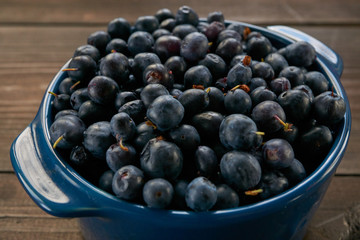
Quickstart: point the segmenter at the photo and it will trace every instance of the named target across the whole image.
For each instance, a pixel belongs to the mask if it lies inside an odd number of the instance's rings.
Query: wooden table
[[[337,239],[346,229],[343,220],[345,211],[360,204],[360,126],[360,46],[360,0],[323,0],[275,0],[271,1],[265,0],[242,1],[228,0],[217,1],[213,0],[185,1],[167,0],[154,1],[82,0],[34,0],[2,1],[0,3],[0,179],[0,239],[82,239],[76,219],[63,219],[50,216],[39,209],[23,190],[14,173],[10,162],[9,153],[10,145],[16,137],[34,118],[47,85],[58,70],[72,55],[75,48],[86,43],[87,36],[97,30],[106,30],[107,23],[116,17],[124,17],[133,23],[138,16],[154,14],[158,9],[166,7],[175,12],[183,4],[190,5],[197,11],[200,17],[206,17],[209,12],[221,10],[227,19],[247,22],[263,26],[278,24],[289,25],[313,36],[328,45],[342,56],[345,66],[341,80],[347,92],[350,101],[353,121],[350,141],[345,155],[318,211],[312,221],[305,239]]]

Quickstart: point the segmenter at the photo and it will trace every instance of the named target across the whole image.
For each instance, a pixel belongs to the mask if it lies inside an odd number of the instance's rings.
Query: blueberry
[[[252,77],[258,77],[262,78],[267,81],[271,81],[274,78],[275,74],[275,73],[271,65],[265,62],[260,62],[256,64],[252,67]]]
[[[161,28],[160,28],[156,30],[152,33],[152,35],[155,41],[156,42],[160,37],[165,36],[170,36],[171,34],[171,32],[169,30]]]
[[[189,183],[190,182],[184,179],[180,179],[176,181],[174,187],[174,193],[173,202],[174,206],[178,209],[188,210],[185,199],[186,189]]]
[[[79,85],[74,82],[71,78],[68,77],[61,81],[61,82],[59,86],[58,92],[61,94],[65,94],[70,95],[76,90],[79,88]]]
[[[126,19],[122,18],[116,18],[109,22],[107,30],[110,35],[112,39],[119,38],[125,40],[126,42],[129,36],[130,36],[131,30],[131,26],[129,22]]]
[[[223,13],[219,11],[214,11],[216,12],[210,12],[207,17],[207,22],[210,23],[211,23],[215,21],[219,22],[224,23],[224,17]]]
[[[106,54],[106,50],[105,50],[107,45],[110,41],[111,40],[111,36],[107,33],[109,32],[101,31],[97,31],[91,34],[90,34],[87,40],[87,43],[96,47],[99,51],[101,55],[105,55]]]
[[[164,62],[169,58],[172,56],[176,56],[180,54],[181,39],[175,36],[169,35],[165,35],[160,37],[156,40],[156,41],[154,45],[154,52],[158,55],[162,62]]]
[[[203,58],[204,58],[207,53],[208,49],[208,42],[207,37],[203,34],[198,32],[194,32],[189,34],[183,39],[180,50],[180,56],[182,56],[186,61],[191,62],[196,62]]]
[[[247,42],[247,54],[251,56],[254,60],[258,60],[259,61],[263,59],[269,54],[272,52],[272,45],[268,38],[264,37],[266,36],[259,35],[261,36],[257,35],[256,36],[249,38]]]
[[[252,101],[248,93],[241,89],[234,89],[236,90],[231,90],[227,92],[226,96],[224,98],[224,105],[227,112],[227,113],[231,114],[236,113],[246,114],[250,112],[252,107]]]
[[[176,20],[172,18],[170,18],[163,20],[160,24],[159,29],[164,29],[170,31],[170,32],[173,31],[173,30],[176,26]]]
[[[218,184],[220,185],[216,185],[217,193],[217,200],[213,208],[214,209],[219,210],[224,209],[228,209],[238,207],[240,202],[239,197],[235,190],[234,190],[226,184]]]
[[[224,118],[225,117],[221,114],[217,112],[211,111],[205,111],[198,114],[194,115],[192,119],[191,120],[192,125],[196,128],[200,135],[201,140],[208,143],[210,142],[217,141],[219,137],[219,131],[220,125]]]
[[[58,112],[57,112],[54,118],[54,121],[57,120],[57,119],[67,115],[73,115],[77,117],[79,116],[77,111],[73,109],[64,109],[66,110],[62,110]]]
[[[73,57],[79,56],[86,55],[90,56],[96,63],[100,60],[101,56],[99,51],[95,46],[88,44],[84,45],[82,45],[77,48],[74,53]]]
[[[198,175],[203,176],[207,178],[211,178],[212,177],[216,174],[218,170],[218,166],[219,162],[217,158],[216,153],[209,147],[204,145],[202,146],[198,146],[195,152],[195,156],[194,158],[196,166],[197,172],[198,170]]]
[[[337,123],[341,121],[344,117],[346,110],[346,104],[343,98],[337,94],[333,92],[329,91],[321,93],[314,98],[313,106],[314,118],[320,123],[328,125],[332,125]]]
[[[197,66],[192,67],[187,70],[184,75],[184,85],[186,89],[191,88],[195,85],[200,85],[204,87],[205,88],[209,87],[212,83],[212,75],[208,68],[205,66],[201,65],[197,65]]]
[[[136,134],[133,141],[134,145],[135,146],[137,150],[141,151],[150,139],[155,138],[156,136],[155,130],[154,127],[149,124],[147,123],[149,122],[143,122],[137,125]]]
[[[311,88],[312,92],[313,92],[314,96],[316,96],[320,94],[329,90],[329,83],[326,78],[321,72],[317,71],[310,71],[305,74],[305,78],[304,83]]]
[[[313,46],[307,42],[303,41],[299,41],[297,42],[296,42],[286,46],[284,50],[279,50],[286,59],[288,61],[289,65],[292,65],[300,67],[308,67],[313,64],[316,58],[316,52]]]
[[[143,31],[147,32],[152,33],[159,27],[159,23],[158,19],[154,16],[140,16],[135,22],[134,26],[137,32],[138,31]]]
[[[180,174],[182,169],[183,163],[183,156],[180,148],[176,146],[176,144],[163,140],[154,139],[149,140],[149,141],[141,153],[140,157],[140,161],[141,167],[147,176],[151,178],[163,178],[167,179],[172,180],[176,179]]]
[[[109,147],[114,143],[115,143],[115,139],[112,134],[111,131],[111,127],[109,122],[105,121],[100,121],[102,122],[97,122],[89,126],[84,132],[84,139],[83,144],[86,150],[90,152],[94,157],[105,160],[106,158],[106,152]]]
[[[284,77],[289,80],[291,85],[293,88],[300,85],[303,85],[305,80],[305,76],[301,69],[295,66],[288,66],[290,67],[286,67],[279,73],[279,77]]]
[[[128,58],[123,54],[118,52],[113,52],[115,53],[111,53],[107,54],[104,58],[103,57],[100,63],[100,71],[101,75],[106,76],[112,79],[118,83],[120,85],[121,85],[126,82],[128,78],[130,73],[129,68]]]
[[[160,84],[164,85],[166,88],[170,89],[174,86],[173,85],[174,82],[169,73],[169,70],[162,64],[157,63],[149,65],[145,69],[143,75],[143,79],[144,85],[157,83]]]
[[[294,159],[290,165],[289,167],[280,169],[280,170],[288,180],[290,186],[293,186],[301,182],[306,176],[306,171],[303,165],[299,160],[295,159]]]
[[[209,100],[208,93],[203,90],[199,89],[187,89],[187,90],[183,92],[183,94],[179,97],[179,101],[182,105],[183,106],[185,111],[186,117],[191,117],[198,113],[202,112],[208,105],[209,104]]]
[[[156,98],[148,108],[146,115],[149,120],[155,124],[157,128],[161,131],[165,131],[175,127],[181,122],[184,116],[184,108],[182,104],[177,100],[170,95],[163,95]]]
[[[50,135],[50,139],[53,144],[53,148],[66,149],[70,149],[76,145],[80,144],[83,139],[83,133],[86,127],[82,120],[78,117],[73,115],[67,115],[62,117],[61,117],[54,121],[51,125],[49,131]]]
[[[121,112],[116,114],[111,118],[110,122],[111,132],[114,137],[119,141],[121,139],[125,141],[130,140],[133,138],[136,132],[136,127],[135,123],[131,117],[126,113],[125,112]]]
[[[187,187],[185,197],[186,202],[187,206],[193,210],[198,212],[203,211],[207,211],[211,209],[215,204],[216,203],[217,195],[216,186],[210,181],[207,178],[203,177],[197,177],[191,181]]]
[[[86,55],[80,55],[82,56],[77,56],[72,58],[69,64],[68,68],[65,69],[67,72],[70,78],[75,82],[79,81],[84,85],[86,85],[95,75],[96,70],[97,66],[96,62],[90,56]]]
[[[105,162],[101,160],[94,158],[82,145],[78,145],[74,147],[73,147],[70,154],[69,159],[69,163],[74,169],[76,171],[83,177],[87,180],[96,185],[104,171],[108,170],[108,168]]]
[[[128,165],[121,168],[115,172],[113,179],[112,185],[112,189],[116,197],[126,200],[135,200],[141,196],[143,187],[145,183],[144,175],[142,170],[132,165]]]
[[[169,136],[171,140],[172,141],[178,146],[179,146],[182,151],[194,151],[200,144],[200,136],[195,127],[192,126],[187,124],[183,124],[178,127],[174,128],[169,131]]]
[[[206,106],[205,111],[224,112],[225,107],[224,104],[224,93],[219,89],[215,87],[210,87],[205,89],[205,90],[208,94],[209,99],[209,103],[207,107]]]
[[[289,90],[282,93],[278,96],[278,102],[282,107],[284,110],[288,120],[297,123],[302,121],[310,116],[310,112],[312,107],[312,103],[310,97],[304,92],[300,90]]]
[[[137,100],[130,101],[121,106],[118,111],[119,113],[122,112],[126,113],[133,119],[135,123],[143,122],[146,115],[146,109],[144,104],[141,100],[137,99]]]
[[[272,91],[277,95],[279,95],[283,92],[291,89],[291,84],[289,80],[287,78],[283,77],[279,77],[270,81],[269,86]]]
[[[216,21],[212,21],[207,27],[203,33],[204,33],[207,38],[208,38],[209,42],[213,42],[217,40],[219,33],[225,29],[225,26],[223,22]]]
[[[223,145],[229,149],[245,150],[249,150],[257,147],[261,144],[262,136],[258,132],[257,127],[254,121],[250,118],[242,114],[231,114],[224,118],[220,126],[219,132],[220,140]]]
[[[213,79],[218,79],[226,76],[227,74],[227,66],[224,60],[218,55],[211,53],[207,53],[209,54],[206,54],[205,58],[199,61],[198,65],[203,65],[208,68],[211,74]]]
[[[264,162],[270,167],[275,169],[279,169],[289,167],[294,159],[294,152],[292,147],[290,143],[283,139],[276,139],[276,138],[265,142],[265,143],[262,148],[264,158]]]
[[[104,105],[113,104],[115,103],[115,99],[119,91],[119,87],[117,83],[112,79],[108,77],[104,76],[96,76],[89,82],[88,87],[88,95],[90,99],[96,103]]]
[[[133,63],[132,69],[133,67],[133,73],[137,79],[141,82],[143,81],[141,81],[143,78],[143,73],[147,66],[157,63],[161,63],[161,61],[159,57],[154,53],[148,52],[138,53],[134,58]]]
[[[143,198],[148,207],[155,208],[165,208],[169,206],[174,196],[174,190],[172,184],[168,181],[164,179],[160,178],[156,178],[150,180],[146,182],[143,188]]]
[[[232,37],[225,39],[219,43],[215,51],[215,53],[221,57],[224,61],[228,63],[232,60],[234,56],[241,54],[243,51],[242,45],[241,42],[234,38],[230,38]]]
[[[138,165],[136,157],[137,157],[137,154],[135,148],[129,144],[121,142],[112,145],[107,149],[106,154],[106,162],[108,166],[111,170],[115,172],[122,167],[128,165]]]
[[[275,52],[276,53],[271,53],[266,56],[264,60],[266,63],[270,64],[273,69],[276,76],[285,68],[289,66],[287,61],[284,56],[280,54]]]
[[[261,167],[259,163],[255,157],[249,153],[235,150],[233,150],[223,155],[223,156],[220,162],[220,171],[223,178],[226,183],[233,188],[238,191],[244,191],[255,187],[260,181],[262,172]]]
[[[149,84],[144,87],[140,94],[141,99],[144,104],[147,109],[153,101],[158,97],[162,95],[169,95],[169,92],[164,85],[155,83],[153,84]]]
[[[241,42],[242,38],[240,34],[237,32],[233,30],[228,29],[224,29],[226,30],[221,31],[218,36],[217,39],[216,43],[218,44],[224,40],[228,38],[232,38],[238,40],[236,41]]]
[[[161,8],[163,9],[160,9],[156,12],[154,16],[155,16],[160,23],[167,19],[174,19],[175,17],[175,16],[170,9],[166,8]]]
[[[251,68],[241,63],[240,63],[238,64],[237,64],[229,70],[227,77],[227,84],[228,88],[234,88],[235,86],[245,84],[245,85],[249,83],[252,77],[252,73]]]
[[[244,53],[242,54],[240,54],[233,57],[229,65],[229,67],[230,69],[234,67],[235,65],[239,64],[239,63],[247,66],[251,66],[253,61],[250,56],[249,56]],[[246,63],[248,64],[245,64]]]
[[[138,98],[137,94],[132,91],[122,91],[118,93],[115,100],[115,108],[118,109],[126,103],[134,100],[138,100]]]
[[[52,92],[50,92],[48,93],[54,96],[54,98],[52,102],[52,106],[54,111],[57,112],[67,109],[71,109],[70,96],[67,94],[56,94]]]
[[[152,52],[153,47],[154,43],[154,40],[151,34],[145,31],[137,31],[133,33],[132,33],[128,39],[127,44],[128,42],[128,48],[133,57],[140,53],[148,52]]]
[[[112,181],[114,176],[114,172],[111,170],[107,170],[100,176],[98,184],[99,188],[105,191],[113,194],[112,187]]]
[[[187,69],[187,65],[184,59],[185,58],[183,58],[179,56],[172,56],[164,63],[165,67],[170,71],[175,83],[179,83],[183,84],[183,78],[185,73]]]
[[[190,24],[196,26],[197,26],[199,22],[199,19],[198,15],[191,7],[187,6],[181,6],[177,11],[175,15],[175,18],[177,25],[182,24]]]
[[[183,39],[188,35],[191,33],[198,32],[197,28],[194,26],[190,24],[180,24],[175,26],[172,31],[172,35],[173,35],[179,38],[179,39]]]
[[[86,100],[88,101],[83,102],[79,108],[78,113],[79,117],[83,120],[86,125],[90,125],[96,122],[101,121],[110,121],[111,117],[116,113],[115,109],[101,105],[96,103],[91,100]]]
[[[291,89],[296,90],[300,90],[306,93],[309,97],[312,103],[314,100],[314,95],[311,89],[308,85],[302,84],[304,85],[299,85]]]
[[[299,136],[300,144],[300,148],[302,152],[303,155],[308,156],[317,156],[320,160],[321,158],[319,157],[324,157],[325,154],[327,154],[331,147],[333,141],[333,137],[331,132],[329,128],[326,126],[318,124],[305,131]]]
[[[285,191],[289,187],[289,183],[286,177],[280,172],[276,170],[271,170],[273,171],[268,171],[264,172],[261,181],[259,188],[263,190],[262,191],[259,195],[261,199],[267,199],[273,196],[281,193]]]
[[[237,32],[242,35],[243,33],[245,28],[244,25],[238,22],[232,22],[234,23],[230,23],[227,27],[226,29],[228,30],[232,30]]]
[[[127,43],[125,40],[118,38],[114,38],[116,39],[112,39],[107,45],[105,51],[106,49],[106,54],[114,53],[115,52],[125,54],[123,55],[127,56],[129,55],[128,46],[127,48]]]
[[[250,94],[250,96],[253,106],[255,106],[261,102],[269,100],[272,101],[276,101],[277,99],[277,97],[275,93],[267,88],[266,86],[262,86],[255,88]]]
[[[89,95],[88,97],[88,92],[87,88],[82,88],[73,92],[70,97],[70,103],[73,109],[77,111],[79,110],[81,105],[86,101],[90,100]]]
[[[253,108],[252,112],[251,117],[258,127],[260,131],[265,131],[265,133],[272,133],[277,131],[281,129],[283,126],[279,121],[277,117],[281,119],[281,120],[285,122],[286,121],[286,117],[285,113],[283,109],[277,102],[273,101],[266,100],[258,104]]]

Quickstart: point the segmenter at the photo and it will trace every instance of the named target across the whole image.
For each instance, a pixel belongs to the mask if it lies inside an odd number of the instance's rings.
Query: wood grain
[[[261,0],[245,1],[221,0],[201,0],[197,1],[191,0],[180,1],[172,0],[163,0],[143,1],[139,0],[129,1],[105,0],[101,1],[92,0],[88,1],[76,0],[65,0],[61,1],[51,0],[47,1],[39,0],[32,1],[22,0],[17,1],[9,1],[1,3],[2,14],[0,16],[0,23],[7,24],[63,24],[70,25],[77,24],[88,25],[108,23],[112,19],[119,17],[125,18],[131,22],[135,22],[140,15],[153,15],[159,9],[165,7],[170,9],[175,13],[180,6],[185,5],[189,5],[197,12],[200,17],[206,17],[209,12],[220,11],[229,19],[238,21],[251,22],[255,24],[276,24],[280,23],[293,24],[337,24],[356,25],[360,23],[360,2],[356,0],[339,1],[337,0],[306,0],[302,1],[294,0],[279,0],[275,1]]]
[[[0,233],[1,239],[16,239],[21,237],[23,239],[59,239],[60,237],[64,239],[81,239],[81,234],[76,219],[62,218],[57,218],[45,213],[35,204],[21,187],[16,177],[13,173],[2,173],[0,176]],[[360,184],[360,179],[357,177],[335,177],[332,181],[319,209],[313,218],[305,240],[319,239],[319,238],[314,238],[314,234],[321,232],[324,238],[320,238],[323,239],[333,240],[337,239],[346,228],[343,222],[343,216],[345,211],[354,206],[360,204],[360,191],[354,191],[353,186]]]
[[[43,212],[28,196],[15,176],[10,162],[9,151],[12,142],[16,137],[34,118],[47,86],[62,65],[70,58],[77,47],[86,43],[87,36],[98,29],[106,31],[108,22],[117,17],[124,17],[133,24],[140,15],[153,15],[159,8],[167,7],[175,13],[181,5],[188,5],[194,8],[200,17],[206,17],[209,12],[222,11],[226,19],[246,22],[263,26],[281,24],[294,27],[316,38],[332,48],[343,58],[344,68],[341,80],[349,98],[352,115],[352,128],[350,140],[344,157],[317,212],[311,222],[305,240],[337,240],[346,227],[343,222],[345,211],[360,204],[360,194],[357,190],[360,183],[360,83],[359,79],[360,73],[360,0],[303,0],[262,0],[244,1],[224,0],[220,1],[210,0],[187,0],[179,2],[175,0],[131,1],[105,0],[101,1],[89,0],[46,0],[17,0],[15,1],[0,1],[0,239],[22,239],[26,240],[39,239],[83,240],[77,219],[57,218]]]

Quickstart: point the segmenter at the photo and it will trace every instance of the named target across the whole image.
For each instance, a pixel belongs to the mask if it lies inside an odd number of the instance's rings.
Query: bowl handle
[[[60,217],[73,217],[92,216],[96,215],[96,204],[86,192],[80,181],[73,176],[68,174],[64,174],[64,170],[61,168],[67,167],[53,160],[57,158],[56,157],[46,141],[43,141],[43,134],[40,122],[38,116],[15,140],[12,145],[10,151],[11,161],[16,174],[19,180],[29,195],[38,206],[46,212],[52,215]]]
[[[293,28],[287,26],[279,25],[274,25],[272,26],[268,26],[267,28],[272,31],[286,37],[296,41],[305,41],[310,43],[315,49],[317,53],[317,57],[325,63],[326,65],[336,77],[339,80],[343,70],[343,62],[341,57],[334,51],[323,43],[307,34],[303,32]]]

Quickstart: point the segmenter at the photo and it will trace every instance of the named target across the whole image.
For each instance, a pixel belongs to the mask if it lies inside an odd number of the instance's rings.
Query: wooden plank
[[[16,239],[21,237],[23,239],[58,239],[61,237],[64,239],[81,239],[81,234],[76,219],[57,218],[47,214],[40,209],[30,198],[25,192],[14,174],[10,173],[0,173],[0,236],[4,239]],[[353,191],[360,183],[360,177],[335,177],[332,181],[326,194],[319,208],[311,222],[306,238],[306,240],[311,240],[315,239],[320,240],[329,240],[336,239],[347,229],[343,223],[343,215],[348,208],[360,205],[360,191]]]
[[[63,64],[70,58],[77,47],[85,43],[88,35],[102,27],[0,27],[0,36],[5,36],[1,39],[0,50],[1,54],[0,61],[0,77],[2,86],[0,90],[0,131],[3,136],[0,141],[0,170],[8,171],[12,170],[8,155],[11,143],[15,138],[34,118],[46,88],[53,77]],[[344,158],[338,170],[338,174],[360,174],[358,147],[360,143],[360,110],[358,89],[360,89],[358,78],[360,74],[359,65],[360,48],[353,47],[359,45],[360,29],[353,27],[335,27],[303,26],[297,28],[315,37],[331,47],[343,57],[345,68],[341,79],[350,100],[353,121],[351,138]],[[26,43],[22,40],[26,38]]]
[[[153,15],[159,8],[166,7],[176,12],[179,7],[183,5],[189,5],[197,12],[200,17],[206,17],[209,12],[218,11],[222,11],[227,19],[242,21],[253,22],[257,24],[282,23],[307,24],[360,24],[360,3],[356,0],[339,1],[335,0],[306,0],[302,1],[292,0],[280,0],[270,1],[264,0],[242,1],[224,0],[220,1],[212,0],[206,0],[192,1],[188,0],[180,2],[175,0],[133,1],[126,1],[108,0],[100,1],[92,0],[88,1],[80,0],[75,1],[65,0],[61,1],[51,0],[41,0],[31,1],[21,0],[19,1],[6,1],[1,3],[2,14],[0,16],[0,23],[5,24],[29,24],[33,23],[54,24],[69,24],[78,23],[87,25],[98,24],[106,24],[111,20],[117,17],[123,17],[134,23],[138,16],[147,15]]]

